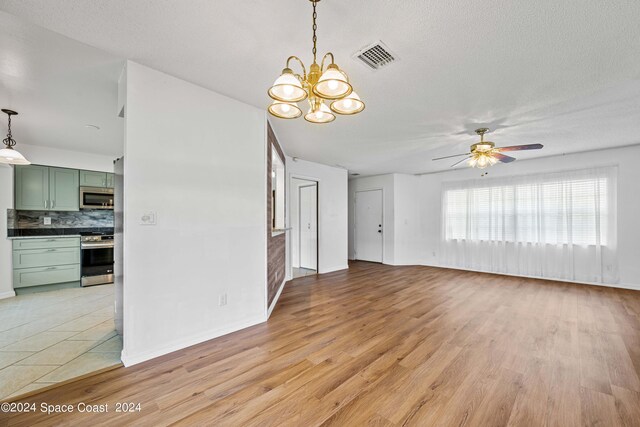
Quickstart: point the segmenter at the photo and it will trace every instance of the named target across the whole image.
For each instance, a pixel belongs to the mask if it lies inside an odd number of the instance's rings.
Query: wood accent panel
[[[277,293],[279,288],[285,277],[286,249],[286,236],[284,233],[273,237],[271,232],[273,223],[272,200],[271,194],[272,190],[271,167],[272,163],[271,158],[271,148],[274,147],[280,156],[282,161],[285,166],[285,177],[286,175],[286,158],[270,125],[268,123],[267,135],[267,218],[267,307],[271,306],[271,304]]]
[[[48,425],[119,425],[338,426],[380,425],[559,426],[590,425],[639,426],[640,420],[640,292],[636,291],[418,266],[397,267],[354,261],[348,270],[300,278],[288,283],[270,321],[128,368],[119,368],[23,399],[28,402],[109,404],[112,412],[99,414],[1,414],[0,425],[21,426]],[[113,412],[115,402],[141,402],[142,412],[126,414]]]

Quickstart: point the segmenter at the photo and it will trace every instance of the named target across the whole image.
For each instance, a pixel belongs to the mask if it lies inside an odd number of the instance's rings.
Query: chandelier
[[[347,74],[338,67],[334,60],[334,56],[330,51],[322,59],[319,66],[317,62],[316,52],[317,36],[316,38],[317,22],[316,4],[321,0],[311,0],[313,7],[313,50],[313,63],[310,67],[308,72],[303,62],[296,56],[290,56],[287,60],[285,67],[268,92],[269,96],[274,100],[268,108],[269,113],[276,117],[284,119],[292,119],[300,117],[303,113],[297,103],[307,99],[309,106],[308,113],[303,117],[309,122],[319,124],[332,122],[336,118],[335,114],[346,115],[354,115],[364,110],[365,105],[353,89]],[[292,60],[298,61],[302,69],[302,75],[293,72],[290,66]],[[325,61],[329,57],[331,62],[325,69]]]
[[[19,114],[13,110],[5,109],[0,110],[8,115],[8,132],[6,138],[2,141],[5,146],[5,148],[0,149],[0,163],[16,165],[29,165],[30,163],[23,155],[13,148],[16,144],[16,141],[13,139],[11,129],[11,116]]]

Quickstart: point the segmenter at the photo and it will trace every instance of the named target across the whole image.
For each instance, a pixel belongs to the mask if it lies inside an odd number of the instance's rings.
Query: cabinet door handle
[[[47,209],[48,209],[48,200],[45,200],[44,204],[44,208]]]
[[[46,251],[50,252],[54,252],[57,250],[55,249],[49,249]]]
[[[48,267],[47,270],[55,270],[58,268],[56,267]]]
[[[52,206],[50,207],[55,208],[56,201],[54,199],[52,202]]]

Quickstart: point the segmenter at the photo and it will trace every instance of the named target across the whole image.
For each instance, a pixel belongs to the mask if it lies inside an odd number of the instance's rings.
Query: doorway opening
[[[375,190],[360,191],[356,192],[355,201],[355,260],[383,263],[383,241],[384,237],[383,230],[383,189],[373,189]]]
[[[306,179],[292,178],[291,183],[292,190],[291,195],[292,261],[292,278],[304,277],[317,274],[318,268],[318,182]]]

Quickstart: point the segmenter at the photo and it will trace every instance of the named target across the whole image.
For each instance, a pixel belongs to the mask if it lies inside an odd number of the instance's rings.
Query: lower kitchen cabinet
[[[68,238],[13,239],[13,288],[20,288],[80,281],[80,237],[70,237]]]

